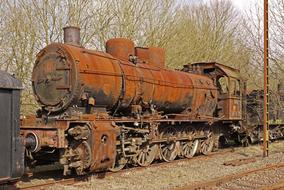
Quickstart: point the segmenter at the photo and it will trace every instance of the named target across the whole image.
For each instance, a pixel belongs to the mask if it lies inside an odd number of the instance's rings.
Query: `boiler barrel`
[[[114,57],[107,53],[90,50],[76,46],[65,44],[54,43],[46,47],[39,54],[34,69],[32,78],[34,91],[37,99],[45,109],[51,112],[55,112],[66,109],[70,105],[78,104],[83,99],[92,98],[92,103],[98,107],[105,107],[109,110],[125,110],[130,109],[131,105],[144,104],[151,104],[158,110],[167,113],[178,113],[187,110],[194,112],[202,106],[209,99],[216,100],[216,88],[213,83],[212,79],[206,76],[178,71],[169,70],[153,64],[145,62],[134,63],[126,60],[125,56],[133,54],[132,45],[127,46],[130,52],[123,52],[124,60]],[[120,40],[115,43],[122,44]],[[113,46],[110,50],[114,51]]]

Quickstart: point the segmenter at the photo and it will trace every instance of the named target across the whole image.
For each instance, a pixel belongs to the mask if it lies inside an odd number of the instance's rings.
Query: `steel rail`
[[[253,174],[257,172],[261,172],[267,170],[275,169],[284,167],[284,163],[279,163],[281,164],[273,164],[267,165],[263,167],[255,169],[252,169],[234,174],[232,174],[216,178],[213,179],[205,182],[197,183],[179,188],[173,189],[176,190],[191,190],[204,189],[212,187],[220,186],[222,184],[227,183],[236,179],[243,178],[241,177],[247,176]]]
[[[169,162],[154,163],[147,167],[135,167],[124,169],[120,171],[116,172],[101,172],[81,177],[82,176],[60,179],[45,181],[42,183],[35,184],[32,183],[28,184],[18,185],[17,189],[29,190],[33,190],[44,189],[51,186],[59,184],[62,185],[72,185],[80,182],[87,181],[92,177],[103,178],[109,176],[114,176],[121,175],[128,172],[133,171],[139,171],[144,170],[150,168],[159,167],[159,168],[163,167],[167,167],[173,165],[175,165],[182,162],[191,162],[197,160],[207,160],[212,158],[216,156],[219,156],[224,155],[233,151],[231,148],[227,148],[217,152],[213,152],[207,155],[201,155],[188,159],[183,159],[175,160],[171,162],[167,163]]]
[[[266,186],[264,186],[258,189],[262,190],[283,190],[284,188],[284,180],[282,180],[277,183],[272,185]]]

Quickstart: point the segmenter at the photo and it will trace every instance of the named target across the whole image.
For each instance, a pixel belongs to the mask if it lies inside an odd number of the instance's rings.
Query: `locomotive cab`
[[[242,86],[244,86],[242,81],[240,78],[239,71],[230,67],[214,62],[210,63],[195,63],[191,65],[193,71],[200,72],[198,73],[207,75],[214,80],[215,84],[218,89],[218,105],[217,107],[216,116],[222,120],[242,120],[242,95],[241,90]]]
[[[218,108],[220,111],[219,116],[223,118],[230,119],[241,119],[241,101],[240,84],[240,80],[230,77],[226,76],[222,76],[217,79],[217,83],[219,95],[218,104]]]

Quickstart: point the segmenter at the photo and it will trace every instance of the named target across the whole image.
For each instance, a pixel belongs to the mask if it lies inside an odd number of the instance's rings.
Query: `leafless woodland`
[[[34,111],[36,106],[32,93],[30,78],[35,58],[38,51],[49,43],[62,41],[62,27],[69,25],[81,27],[81,44],[86,47],[104,51],[105,40],[115,37],[123,37],[132,39],[140,46],[160,46],[166,49],[166,61],[169,68],[180,68],[183,64],[204,61],[216,61],[240,69],[243,78],[247,80],[248,90],[262,88],[262,69],[263,59],[262,55],[263,49],[263,13],[262,2],[251,7],[250,11],[244,12],[235,8],[230,0],[212,0],[206,3],[201,1],[161,0],[40,0],[1,0],[0,5],[0,68],[16,75],[23,83],[25,89],[22,94],[22,113],[26,114]],[[284,58],[284,0],[270,0],[270,54],[271,90],[275,89],[279,81],[283,80]]]

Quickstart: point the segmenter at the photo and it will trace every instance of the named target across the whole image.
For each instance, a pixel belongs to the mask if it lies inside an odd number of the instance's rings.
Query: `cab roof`
[[[4,71],[1,71],[0,69],[0,89],[22,89],[22,83],[12,75],[11,75],[8,73]]]
[[[202,70],[202,73],[206,74],[209,71],[214,71],[212,70],[220,71],[225,75],[229,77],[236,78],[236,79],[240,79],[240,72],[239,70],[222,64],[215,62],[201,62],[199,63],[192,63],[191,66],[193,68],[197,68]]]

